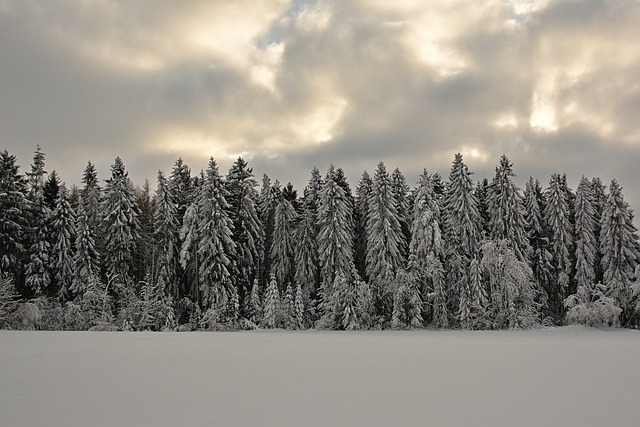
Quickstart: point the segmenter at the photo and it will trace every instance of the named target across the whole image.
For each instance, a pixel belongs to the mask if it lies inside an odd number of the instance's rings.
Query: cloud
[[[631,204],[640,205],[640,192],[631,185],[640,178],[630,159],[639,157],[640,133],[636,122],[640,112],[640,54],[636,33],[640,15],[640,3],[601,0],[435,1],[361,1],[314,0],[291,2],[282,0],[178,3],[170,1],[79,1],[17,2],[0,0],[0,139],[27,166],[37,143],[47,152],[49,168],[57,168],[68,181],[77,182],[87,159],[97,162],[104,178],[116,154],[122,156],[135,182],[154,177],[157,168],[168,170],[177,156],[182,156],[197,170],[206,166],[207,157],[215,155],[224,170],[238,154],[250,160],[255,170],[303,186],[313,165],[324,169],[332,162],[344,167],[354,188],[363,169],[373,169],[380,159],[403,170],[412,183],[423,167],[446,175],[454,152],[461,151],[477,178],[491,175],[502,152],[514,161],[517,175],[535,175],[544,183],[551,172],[566,171],[574,184],[584,174],[620,177]]]

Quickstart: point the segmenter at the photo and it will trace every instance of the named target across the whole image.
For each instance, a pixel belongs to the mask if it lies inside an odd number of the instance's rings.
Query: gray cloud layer
[[[153,178],[158,167],[167,171],[180,155],[196,170],[205,167],[208,156],[215,156],[224,169],[240,154],[248,159],[256,171],[303,186],[313,164],[324,170],[331,161],[343,167],[354,187],[364,168],[371,170],[379,160],[401,168],[412,183],[423,167],[446,174],[454,153],[460,150],[477,177],[490,176],[502,152],[512,159],[521,182],[531,174],[545,182],[553,171],[565,171],[574,185],[582,174],[620,180],[633,207],[640,206],[640,190],[636,189],[640,141],[640,46],[635,29],[640,21],[640,1],[431,1],[238,1],[234,2],[110,1],[0,1],[0,147],[18,155],[22,168],[27,168],[37,143],[47,152],[49,170],[55,167],[68,182],[78,182],[87,159],[96,163],[104,179],[116,154],[123,158],[135,182]]]

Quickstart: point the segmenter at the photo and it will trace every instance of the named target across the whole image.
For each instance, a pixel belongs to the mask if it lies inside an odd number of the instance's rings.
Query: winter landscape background
[[[156,426],[192,425],[275,426],[425,426],[569,426],[636,425],[640,414],[636,399],[640,376],[636,367],[640,344],[637,330],[598,330],[578,327],[522,331],[422,331],[396,332],[257,331],[234,333],[178,333],[30,332],[0,331],[0,423],[9,426]]]

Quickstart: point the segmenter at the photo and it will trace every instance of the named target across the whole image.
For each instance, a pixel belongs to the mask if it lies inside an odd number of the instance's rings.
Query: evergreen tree
[[[403,267],[402,248],[404,244],[404,237],[402,233],[392,189],[392,183],[383,163],[380,161],[373,179],[373,185],[369,200],[367,256],[367,273],[370,279],[374,292],[378,314],[387,317],[391,315],[393,294],[390,286],[398,270]]]
[[[451,169],[448,184],[443,200],[443,207],[445,215],[444,225],[446,246],[445,251],[448,292],[448,303],[450,311],[453,312],[458,309],[460,293],[464,289],[468,289],[468,284],[463,283],[470,278],[467,271],[470,263],[473,259],[478,257],[481,235],[481,218],[478,209],[478,202],[475,196],[472,181],[467,166],[464,164],[461,153],[456,153]]]
[[[437,328],[449,328],[447,298],[445,286],[445,274],[442,264],[438,258],[430,254],[427,263],[428,267],[427,276],[431,284],[432,293],[431,291],[428,296],[432,303],[432,324]]]
[[[569,288],[569,281],[571,273],[571,260],[570,255],[573,241],[572,236],[573,231],[570,219],[570,208],[568,195],[564,188],[563,178],[557,173],[552,175],[546,194],[547,203],[545,207],[544,216],[545,221],[552,233],[550,237],[551,251],[553,258],[553,264],[555,272],[555,286],[552,287],[550,297],[554,303],[557,311],[561,309],[560,305],[564,298],[566,293]]]
[[[83,186],[80,192],[81,203],[87,218],[87,224],[94,234],[95,237],[98,237],[99,227],[102,219],[101,204],[101,191],[95,167],[91,162],[88,162],[87,166],[85,167],[82,180]]]
[[[315,215],[311,207],[305,205],[301,220],[296,230],[294,239],[296,243],[295,260],[294,266],[295,270],[295,283],[302,287],[305,301],[308,301],[311,295],[315,295],[317,291],[316,279],[318,275],[318,246],[316,229],[317,223],[317,215]]]
[[[436,199],[436,195],[433,188],[432,178],[425,169],[420,177],[418,187],[416,190],[412,216],[412,227],[411,234],[412,238],[409,246],[410,254],[416,264],[417,269],[424,274],[428,267],[428,255],[442,256],[443,252],[443,244],[440,227],[440,210]]]
[[[288,283],[293,279],[294,265],[294,244],[293,240],[294,234],[294,223],[296,220],[296,213],[291,203],[282,196],[280,196],[275,209],[274,220],[274,229],[270,251],[272,263],[271,266],[273,274],[275,274],[278,283],[283,284]]]
[[[261,282],[266,286],[269,280],[269,276],[271,269],[271,258],[270,249],[272,244],[272,240],[274,228],[274,222],[275,206],[281,192],[278,181],[272,185],[269,177],[264,173],[258,204],[258,212],[264,231],[264,258],[261,264]]]
[[[153,205],[153,234],[154,270],[154,281],[159,285],[159,291],[164,295],[170,295],[175,301],[180,298],[177,279],[177,264],[179,249],[179,225],[177,208],[167,180],[162,172],[158,170],[157,183]]]
[[[45,182],[43,188],[43,194],[44,202],[49,211],[55,210],[57,200],[60,187],[61,181],[56,171],[54,170],[49,174],[48,178]]]
[[[481,229],[484,236],[489,236],[491,231],[490,232],[490,227],[489,200],[488,202],[489,194],[489,183],[487,178],[483,178],[483,179],[477,182],[474,193],[478,201],[478,211],[480,215],[481,221]]]
[[[367,235],[367,224],[369,212],[369,199],[372,189],[373,183],[367,171],[364,171],[360,181],[356,190],[357,195],[354,219],[355,229],[354,254],[354,260],[355,266],[359,274],[364,280],[368,282],[369,278],[366,271]]]
[[[271,274],[270,280],[266,290],[264,301],[263,325],[269,328],[274,328],[278,326],[280,317],[280,299],[278,290],[278,286],[275,275]]]
[[[595,262],[594,260],[595,268],[595,283],[602,283],[603,279],[602,259],[603,255],[602,251],[599,245],[601,232],[601,220],[604,209],[607,203],[607,196],[605,192],[605,187],[600,178],[596,177],[591,180],[591,187],[593,199],[593,206],[595,218],[595,222],[594,233],[597,244],[596,245]]]
[[[418,284],[418,279],[411,271],[407,271],[400,269],[397,274],[394,283],[395,290],[393,303],[392,322],[391,320],[392,327],[400,329],[409,328],[418,328],[422,327],[423,320],[422,313],[422,301]]]
[[[331,296],[326,299],[325,306],[325,313],[320,322],[320,327],[325,328],[349,330],[354,330],[363,329],[369,326],[373,300],[372,293],[367,283],[357,280],[357,273],[354,267],[349,275],[345,275],[343,271],[339,271],[331,288],[332,292]]]
[[[202,237],[202,230],[199,228],[202,221],[199,204],[195,202],[189,205],[185,213],[182,225],[180,231],[180,239],[181,243],[180,254],[180,264],[185,273],[186,290],[193,300],[199,307],[202,302],[200,296],[200,288],[201,282],[199,273],[201,256],[199,256],[198,245]],[[200,191],[200,187],[196,187],[196,194]]]
[[[601,224],[600,247],[603,254],[602,263],[604,283],[607,296],[613,299],[616,305],[622,309],[623,323],[630,318],[631,286],[634,280],[634,274],[640,258],[638,251],[638,239],[637,230],[633,223],[633,215],[622,194],[622,189],[614,178],[609,187],[609,195],[602,215]]]
[[[105,245],[103,258],[106,269],[108,280],[114,280],[118,283],[129,285],[133,283],[132,273],[136,244],[140,234],[139,210],[136,204],[135,193],[121,158],[117,156],[111,168],[111,178],[106,181],[102,210],[104,214],[102,222],[104,231]]]
[[[203,184],[196,198],[200,220],[198,227],[201,231],[198,247],[198,253],[200,257],[199,274],[201,279],[200,288],[205,303],[214,308],[225,307],[233,294],[232,287],[232,261],[236,254],[236,248],[232,238],[233,225],[228,213],[229,207],[226,200],[227,192],[218,171],[218,167],[214,159],[210,158],[209,164]]]
[[[76,215],[71,206],[68,199],[68,191],[64,183],[60,187],[55,209],[53,213],[53,219],[52,230],[55,237],[55,244],[53,248],[52,270],[55,274],[58,296],[63,302],[69,300],[69,290],[71,289],[74,276],[74,252],[73,243],[76,238],[75,224],[76,222]]]
[[[409,196],[409,187],[404,176],[399,168],[395,168],[391,175],[392,184],[391,185],[393,197],[396,203],[396,208],[403,237],[403,244],[401,248],[405,262],[408,255],[408,245],[411,239],[410,227],[411,223],[410,218],[411,214]]]
[[[521,196],[512,179],[515,175],[512,170],[512,164],[506,156],[502,155],[500,159],[500,164],[496,169],[496,174],[488,190],[488,204],[490,220],[490,238],[494,240],[507,240],[512,246],[515,254],[521,261],[528,261],[530,248],[525,231],[524,210]]]
[[[345,277],[350,274],[353,267],[353,222],[351,205],[347,194],[337,180],[336,172],[332,164],[328,170],[320,196],[318,215],[318,221],[320,228],[318,239],[319,260],[321,268],[323,299],[325,303],[333,293],[332,289],[336,276],[341,272]]]
[[[575,281],[577,287],[582,286],[589,291],[596,282],[595,269],[595,259],[598,245],[595,234],[596,213],[593,206],[594,201],[590,181],[583,176],[581,179],[576,191],[575,208],[575,256],[576,260],[575,271]]]
[[[247,318],[252,322],[257,324],[262,318],[262,305],[260,297],[258,279],[256,278],[253,283],[250,296],[249,309],[248,308]]]
[[[188,205],[193,201],[193,186],[190,168],[183,162],[182,158],[179,157],[174,164],[168,182],[168,189],[176,207],[176,213],[179,225],[182,226],[183,221]]]
[[[296,290],[294,304],[294,311],[295,329],[305,329],[304,322],[304,317],[305,309],[303,292],[299,282],[296,286]]]
[[[31,166],[31,172],[27,173],[29,189],[28,198],[28,210],[24,212],[27,216],[30,225],[29,242],[24,242],[30,244],[29,256],[30,260],[26,268],[25,280],[27,288],[31,289],[37,295],[42,295],[44,291],[48,289],[51,281],[50,272],[50,256],[51,248],[48,222],[52,213],[44,203],[44,194],[45,156],[38,145]]]
[[[264,253],[264,234],[257,207],[259,194],[256,189],[257,183],[253,175],[253,171],[242,158],[238,158],[229,171],[226,182],[229,195],[228,200],[230,207],[230,217],[233,222],[233,239],[236,246],[235,275],[234,279],[241,296],[244,297],[255,277],[257,277],[259,266],[263,259]]]
[[[282,314],[283,320],[283,327],[286,329],[296,329],[296,325],[295,306],[293,290],[291,283],[288,283],[285,290],[285,294],[283,304]]]
[[[78,206],[76,229],[75,251],[73,261],[73,266],[74,274],[70,289],[73,294],[81,296],[87,291],[87,284],[92,281],[97,281],[100,273],[99,266],[99,254],[96,249],[93,234],[93,230],[89,224],[89,218],[82,204]]]
[[[531,249],[529,263],[533,273],[533,277],[538,286],[543,312],[550,315],[549,298],[553,291],[553,274],[552,255],[550,251],[549,234],[544,222],[543,214],[544,208],[544,200],[542,190],[539,181],[530,177],[526,184],[524,195],[525,211],[526,231]]]

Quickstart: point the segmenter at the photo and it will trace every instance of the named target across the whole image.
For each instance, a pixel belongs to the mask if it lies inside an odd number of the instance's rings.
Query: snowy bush
[[[622,309],[616,306],[615,299],[605,296],[605,286],[599,283],[590,288],[585,286],[579,286],[576,294],[571,295],[564,300],[564,305],[567,309],[566,318],[566,324],[580,324],[593,327],[598,327],[619,326]]]
[[[0,328],[5,328],[10,327],[13,322],[15,313],[18,307],[17,297],[15,291],[12,281],[6,277],[0,277]]]

